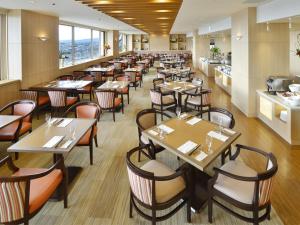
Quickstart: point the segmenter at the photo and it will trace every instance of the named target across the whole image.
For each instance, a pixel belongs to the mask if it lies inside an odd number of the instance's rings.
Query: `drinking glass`
[[[46,113],[45,116],[45,120],[47,124],[48,127],[51,127],[51,113]]]
[[[223,118],[221,117],[219,117],[218,120],[219,129],[219,133],[222,134],[223,128]]]
[[[71,126],[69,129],[69,132],[70,138],[73,142],[76,138],[76,128]]]
[[[179,120],[180,118],[181,120],[181,107],[176,107],[176,114]]]
[[[212,147],[211,149],[212,145],[213,139],[210,135],[207,135],[206,138],[206,144],[208,148],[208,153],[211,154],[212,152]]]
[[[164,139],[164,132],[162,128],[161,130],[158,126],[157,130],[158,128],[159,137],[160,139]]]

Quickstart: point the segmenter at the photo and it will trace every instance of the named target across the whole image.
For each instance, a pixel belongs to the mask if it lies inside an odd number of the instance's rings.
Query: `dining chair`
[[[117,89],[117,93],[121,95],[122,103],[124,106],[124,95],[127,95],[127,100],[129,105],[129,97],[130,85],[128,84],[127,86],[123,88],[119,88]],[[116,81],[125,81],[130,82],[130,78],[127,76],[121,75],[117,75],[119,76],[115,76],[114,79]]]
[[[150,95],[152,108],[159,107],[159,109],[161,113],[161,120],[163,120],[163,112],[168,110],[174,112],[177,106],[177,101],[175,96],[175,92],[169,93],[170,92],[164,93],[162,92],[158,89],[150,89]]]
[[[39,115],[41,110],[44,108],[48,107],[50,104],[50,99],[48,95],[40,92],[38,91],[33,90],[29,89],[21,89],[20,92],[21,92],[21,96],[22,100],[30,100],[35,102],[36,104],[36,109],[35,109],[37,116],[38,121],[39,119]]]
[[[54,90],[49,90],[48,93],[50,99],[51,105],[51,115],[53,115],[58,114],[59,116],[61,110],[65,110],[69,107],[73,105],[79,101],[79,96],[67,96],[67,92],[66,90],[62,90],[56,89]]]
[[[274,155],[263,151],[259,149],[238,144],[236,145],[237,149],[231,160],[223,165],[221,168],[214,168],[215,173],[213,177],[209,180],[208,185],[209,196],[208,201],[208,219],[210,223],[212,223],[213,211],[213,203],[214,203],[231,214],[247,222],[257,225],[266,219],[270,219],[271,207],[271,196],[274,177],[278,169],[277,161]],[[240,155],[241,149],[252,153],[264,158],[265,162],[265,170],[258,172],[237,158]],[[246,211],[252,212],[253,217],[242,215],[233,209],[234,207]]]
[[[219,125],[221,121],[222,125],[222,127],[226,128],[233,129],[235,125],[235,120],[233,114],[229,111],[227,109],[215,107],[211,107],[207,113],[208,113],[208,120],[214,123]],[[224,164],[227,156],[228,156],[230,160],[232,156],[231,145],[227,150],[222,153],[221,157],[221,161],[222,165]]]
[[[0,142],[9,142],[16,143],[19,139],[22,136],[27,133],[31,133],[32,129],[32,116],[36,106],[36,102],[29,100],[20,100],[10,103],[7,105],[0,109],[0,114],[6,113],[4,114],[7,115],[17,115],[22,117],[17,121],[6,126],[0,129]],[[18,159],[19,155],[19,153],[15,153],[15,158]]]
[[[64,115],[64,117],[66,117],[73,112],[75,112],[75,118],[95,119],[100,120],[100,116],[101,110],[98,104],[91,102],[79,102],[69,108]],[[90,165],[93,165],[93,139],[97,148],[98,147],[97,134],[97,122],[89,131],[85,133],[85,135],[81,138],[77,144],[77,146],[89,146],[90,156]]]
[[[150,140],[143,135],[142,132],[158,124],[157,117],[157,115],[161,115],[162,112],[158,111],[160,110],[155,109],[151,108],[153,109],[144,109],[137,113],[136,118],[136,122],[138,129],[139,146],[144,148],[140,148],[140,150],[146,149],[147,153],[140,151],[138,154],[138,161],[140,161],[141,155],[142,154],[146,155],[152,159],[156,159],[156,154],[164,150],[165,148],[159,145],[155,144]],[[171,118],[171,116],[165,113],[162,114],[167,118]]]
[[[76,78],[86,75],[86,72],[84,71],[73,71],[73,75],[74,79],[78,79]]]
[[[110,63],[108,62],[102,62],[100,63],[101,67],[106,67],[110,66]]]
[[[141,88],[141,77],[139,77],[137,76],[137,72],[133,71],[128,71],[126,72],[125,70],[125,76],[129,77],[130,79],[130,84],[132,84],[132,85],[135,89],[136,91],[136,87],[139,85]]]
[[[112,112],[113,114],[113,120],[115,123],[115,113],[117,108],[121,106],[122,112],[123,114],[124,112],[124,111],[122,103],[122,99],[117,97],[117,91],[115,90],[94,90],[95,93],[97,98],[97,101],[102,111],[103,110],[107,110]]]
[[[85,94],[89,95],[89,99],[91,102],[93,95],[93,87],[94,77],[90,75],[84,75],[82,76],[77,78],[77,80],[90,81],[92,81],[92,83],[89,83],[91,84],[85,86],[85,87],[77,89],[77,93],[82,95],[82,99],[83,98]]]
[[[71,74],[67,74],[69,75],[62,75],[56,78],[56,80],[74,80],[74,76]]]
[[[129,217],[133,218],[133,207],[139,215],[152,222],[153,225],[160,221],[164,221],[172,216],[177,212],[185,205],[186,205],[188,223],[191,223],[191,202],[190,193],[191,193],[189,185],[187,181],[188,174],[188,170],[183,167],[175,171],[159,161],[151,159],[141,167],[139,167],[131,160],[134,153],[139,152],[141,147],[137,147],[127,152],[126,159],[127,169],[130,186],[130,202]],[[165,210],[169,211],[158,217],[157,211]],[[151,214],[144,212],[143,208],[151,210]],[[172,206],[176,204],[176,208]],[[172,207],[172,210],[168,209]]]
[[[172,77],[172,76],[173,75],[169,74],[163,72],[159,72],[158,74],[157,72],[157,78],[161,78],[167,81],[169,81],[173,80]]]
[[[122,74],[123,73],[122,64],[121,62],[114,62],[114,66],[115,74]]]
[[[11,176],[1,176],[0,179],[0,223],[3,224],[11,225],[23,223],[27,225],[29,224],[29,220],[35,216],[40,211],[61,184],[64,198],[64,208],[68,208],[68,202],[67,198],[68,196],[67,183],[66,170],[62,159],[57,160],[55,164],[50,169],[38,168],[19,168],[14,165],[11,156],[7,156],[0,161],[0,167],[7,165],[12,174]]]
[[[201,88],[198,92],[194,93],[190,92],[185,92],[186,96],[185,103],[185,110],[187,110],[188,106],[194,107],[199,113],[199,114],[201,117],[202,118],[203,113],[207,112],[210,110],[211,106],[211,90],[209,89],[203,89]]]

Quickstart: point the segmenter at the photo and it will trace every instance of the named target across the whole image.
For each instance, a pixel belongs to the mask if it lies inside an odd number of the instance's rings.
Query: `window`
[[[0,80],[3,80],[8,79],[7,66],[7,46],[6,33],[7,29],[6,18],[6,14],[0,12]]]
[[[119,36],[119,52],[123,52],[127,51],[127,35],[125,34],[120,33]]]
[[[73,44],[72,43],[72,35],[73,31],[71,30],[73,29],[71,26],[61,25],[59,27],[59,51],[60,67],[63,67],[68,66],[73,64],[72,59],[73,59],[72,54],[73,56],[72,48]]]
[[[104,55],[104,40],[105,32],[93,29],[83,27],[79,27],[66,25],[59,25],[59,41],[60,63],[60,68],[68,66],[77,64],[88,61],[92,59],[98,58]]]

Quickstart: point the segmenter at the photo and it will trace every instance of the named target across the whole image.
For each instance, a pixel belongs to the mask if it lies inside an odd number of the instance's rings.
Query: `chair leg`
[[[113,120],[115,123],[115,110],[113,108]]]
[[[127,95],[127,100],[129,105],[129,92]]]
[[[259,225],[258,219],[259,215],[259,214],[258,210],[254,209],[253,214],[253,225]]]
[[[191,200],[189,196],[189,199],[187,201],[187,222],[190,223],[191,223]]]
[[[209,223],[212,223],[213,209],[213,203],[212,198],[213,197],[209,196],[208,201],[208,219]]]
[[[96,147],[98,147],[98,144],[97,135],[95,135],[94,139]]]
[[[152,225],[156,225],[156,212],[153,208],[152,211]]]
[[[19,153],[17,152],[15,152],[15,160],[18,160],[19,158]]]
[[[64,194],[63,192],[64,196],[64,208],[68,208],[68,182],[66,176],[64,179],[63,190]]]
[[[132,193],[130,193],[130,203],[129,216],[131,219],[133,217],[132,213],[133,209],[133,206],[132,203],[133,205],[132,201],[133,201],[132,197]]]
[[[89,147],[90,155],[90,165],[93,165],[93,143],[91,143]]]
[[[124,102],[123,93],[121,96],[122,107],[121,111],[122,109],[122,114],[124,114]]]
[[[267,215],[268,213],[267,219],[270,220],[271,220],[271,215],[270,217],[271,211],[271,203],[267,208]]]

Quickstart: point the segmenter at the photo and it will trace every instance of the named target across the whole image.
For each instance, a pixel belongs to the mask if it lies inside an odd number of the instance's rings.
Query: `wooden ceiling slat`
[[[183,0],[168,0],[162,3],[155,2],[155,0],[139,0],[135,1],[129,0],[110,0],[106,1],[86,0],[74,0],[80,2],[94,9],[102,12],[106,14],[124,22],[140,30],[142,30],[148,33],[163,34],[170,31],[180,8]],[[170,10],[170,12],[156,12],[156,10]],[[163,27],[159,26],[162,22],[168,24]],[[114,13],[114,11],[125,11],[120,13]],[[137,26],[134,24],[140,24],[143,26]],[[166,17],[169,19],[162,19]],[[132,19],[125,19],[127,18],[134,18]]]

